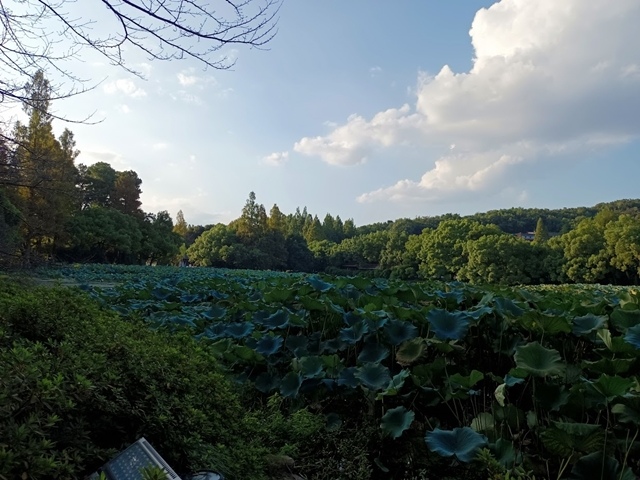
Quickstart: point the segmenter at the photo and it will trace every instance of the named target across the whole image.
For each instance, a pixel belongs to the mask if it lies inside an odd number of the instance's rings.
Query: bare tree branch
[[[0,0],[0,104],[29,103],[25,87],[33,74],[39,69],[62,80],[53,86],[51,100],[66,98],[83,93],[94,88],[89,79],[77,77],[69,66],[86,49],[98,52],[110,63],[141,77],[141,73],[125,63],[124,51],[130,46],[144,53],[152,60],[169,60],[189,58],[200,62],[205,68],[228,69],[235,63],[220,50],[227,46],[246,46],[252,48],[263,48],[275,37],[279,11],[283,0],[81,0],[84,9],[91,2],[93,10],[81,10],[79,0]],[[82,17],[82,11],[94,12],[90,18]],[[86,123],[89,118],[75,121]],[[107,30],[106,34],[95,33]]]

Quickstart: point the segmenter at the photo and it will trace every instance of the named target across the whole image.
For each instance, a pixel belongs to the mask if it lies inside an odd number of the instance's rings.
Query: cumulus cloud
[[[105,93],[110,94],[121,93],[133,98],[142,97],[146,96],[147,94],[145,90],[137,86],[133,80],[129,79],[119,79],[108,83],[104,85],[103,89]]]
[[[640,3],[635,0],[563,0],[502,0],[476,13],[470,32],[474,53],[473,66],[468,72],[456,73],[447,64],[435,75],[420,74],[417,83],[415,105],[382,111],[369,120],[354,114],[326,135],[301,139],[293,148],[301,154],[315,156],[332,165],[358,165],[383,147],[407,145],[417,149],[426,146],[443,148],[440,158],[428,161],[428,171],[418,180],[402,180],[390,186],[360,196],[358,201],[432,199],[444,194],[477,193],[513,187],[514,174],[522,164],[529,164],[583,149],[603,148],[638,138],[640,130],[640,31]]]
[[[276,167],[284,165],[288,161],[289,155],[289,151],[283,152],[275,152],[267,156],[263,157],[262,162],[266,165]]]
[[[181,72],[177,74],[178,82],[183,86],[190,86],[196,84],[200,80],[198,76],[192,75],[188,75],[182,72]]]

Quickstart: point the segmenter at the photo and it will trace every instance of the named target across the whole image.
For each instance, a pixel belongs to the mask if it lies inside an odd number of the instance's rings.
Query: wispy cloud
[[[138,87],[134,81],[130,79],[119,79],[108,83],[104,85],[103,89],[105,93],[110,94],[122,93],[123,94],[133,98],[143,97],[147,95],[146,91],[142,88]]]

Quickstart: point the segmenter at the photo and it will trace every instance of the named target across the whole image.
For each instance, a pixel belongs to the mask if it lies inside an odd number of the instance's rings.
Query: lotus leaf
[[[401,406],[387,410],[381,420],[381,428],[385,435],[389,435],[394,439],[400,437],[404,431],[409,428],[415,417],[415,413],[402,406]]]
[[[357,371],[356,367],[349,367],[342,370],[337,381],[338,385],[342,386],[346,386],[352,388],[356,388],[359,384],[358,380],[355,375]]]
[[[592,314],[588,314],[580,317],[575,317],[573,320],[573,330],[572,330],[575,335],[586,335],[596,330],[599,330],[603,328],[607,320],[607,316],[597,316]]]
[[[363,336],[368,332],[368,328],[367,324],[363,321],[359,322],[361,323],[357,323],[348,328],[341,329],[339,335],[339,339],[345,343],[351,345],[353,345],[362,339]]]
[[[417,361],[424,353],[426,349],[426,345],[423,338],[417,337],[413,339],[403,343],[396,353],[396,361],[403,366],[407,366]]]
[[[268,357],[275,354],[282,346],[283,342],[283,338],[281,336],[277,336],[265,335],[257,341],[256,345],[255,350],[262,355]]]
[[[354,374],[355,378],[359,379],[360,384],[372,390],[379,390],[386,386],[391,380],[389,369],[383,365],[370,363],[357,368]]]
[[[220,307],[216,305],[214,305],[209,309],[200,313],[203,317],[209,320],[214,320],[223,319],[226,315],[228,311],[224,308]]]
[[[441,340],[460,340],[464,338],[467,332],[471,318],[466,313],[461,311],[452,312],[442,309],[436,309],[429,310],[427,315],[427,319],[437,338]]]
[[[306,356],[308,357],[303,357],[298,360],[301,375],[306,379],[313,378],[321,377],[324,364],[321,357],[315,356]]]
[[[417,327],[408,322],[399,320],[390,320],[384,327],[384,331],[391,345],[398,345],[417,336]]]
[[[289,372],[283,377],[280,387],[280,392],[284,397],[291,398],[296,397],[302,384],[302,379],[300,375],[294,372]]]
[[[487,445],[487,437],[476,432],[468,426],[451,430],[443,430],[436,428],[431,432],[427,432],[425,439],[430,450],[442,456],[447,457],[455,456],[460,461],[464,463],[471,462],[479,449]]]
[[[255,385],[256,389],[263,393],[268,393],[280,386],[280,378],[277,376],[266,372],[262,372],[255,380]]]
[[[562,362],[559,352],[554,349],[548,349],[541,346],[537,341],[517,348],[514,356],[517,367],[536,376],[544,377],[549,376],[559,375],[563,374],[565,370],[565,366]]]
[[[358,357],[358,361],[362,363],[378,363],[380,362],[389,356],[389,349],[383,345],[376,343],[368,342],[364,344],[364,345]]]
[[[253,332],[254,328],[254,324],[249,322],[236,322],[227,324],[225,331],[226,335],[232,338],[239,339],[245,338]]]
[[[582,457],[574,465],[568,478],[570,480],[634,480],[637,479],[629,467],[621,467],[618,461],[614,457],[606,456],[603,452],[599,451]]]

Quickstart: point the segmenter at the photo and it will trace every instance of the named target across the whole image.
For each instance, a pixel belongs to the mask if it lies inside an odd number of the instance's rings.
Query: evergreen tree
[[[542,218],[538,218],[533,241],[536,243],[545,243],[549,238],[549,234]]]

